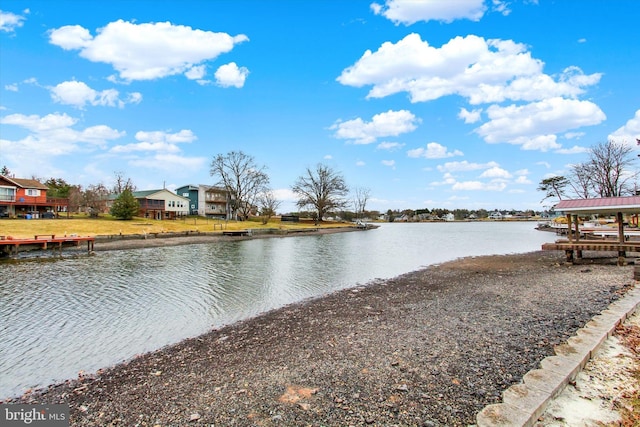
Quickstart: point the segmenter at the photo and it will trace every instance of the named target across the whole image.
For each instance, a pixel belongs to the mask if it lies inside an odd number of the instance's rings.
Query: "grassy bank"
[[[14,238],[28,238],[37,235],[45,235],[49,234],[58,235],[98,236],[103,235],[184,232],[189,231],[208,232],[232,230],[270,228],[287,229],[306,228],[314,226],[313,222],[283,223],[278,219],[272,220],[263,225],[261,221],[229,221],[209,219],[198,217],[191,217],[175,220],[154,220],[143,218],[136,218],[127,221],[117,220],[107,215],[99,218],[90,218],[83,216],[60,219],[0,219],[0,236],[10,236]],[[344,226],[344,223],[334,223],[328,222],[318,226],[323,228]]]

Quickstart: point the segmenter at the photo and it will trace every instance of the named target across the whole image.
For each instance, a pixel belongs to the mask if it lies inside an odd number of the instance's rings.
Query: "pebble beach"
[[[488,404],[500,402],[502,391],[518,381],[583,325],[634,286],[633,266],[617,267],[614,258],[598,257],[586,259],[575,265],[563,263],[564,253],[539,251],[526,254],[464,258],[295,304],[199,336],[94,373],[82,373],[75,379],[26,394],[12,403],[69,403],[72,426],[104,426],[127,425],[150,426],[214,425],[260,426],[341,425],[411,426],[461,426],[475,423],[475,414]]]

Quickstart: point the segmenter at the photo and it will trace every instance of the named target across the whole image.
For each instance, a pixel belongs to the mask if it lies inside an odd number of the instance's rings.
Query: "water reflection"
[[[298,237],[264,239],[98,253],[95,257],[64,258],[56,260],[3,263],[0,268],[0,398],[21,393],[27,388],[75,377],[80,370],[92,371],[217,327],[304,299],[381,278],[389,278],[424,266],[464,256],[537,250],[551,236],[535,230],[533,223],[456,223],[452,224],[388,224],[374,231]]]

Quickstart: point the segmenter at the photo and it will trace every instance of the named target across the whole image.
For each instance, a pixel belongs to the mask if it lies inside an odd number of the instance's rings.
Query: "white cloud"
[[[475,191],[502,191],[507,187],[506,183],[502,182],[489,182],[489,183],[478,181],[467,181],[463,182],[457,182],[452,186],[452,190]]]
[[[151,80],[179,74],[189,73],[193,76],[194,68],[232,50],[235,45],[248,40],[245,35],[231,36],[225,33],[217,33],[195,29],[187,26],[174,25],[169,22],[149,23],[138,24],[121,20],[117,20],[98,30],[96,36],[92,36],[88,30],[78,25],[60,27],[49,32],[50,42],[66,50],[80,50],[80,56],[90,61],[110,64],[119,74],[120,78],[128,81],[137,80]]]
[[[509,2],[504,1],[500,0],[492,0],[492,10],[501,14],[504,16],[508,16],[511,12],[509,8]]]
[[[329,128],[335,131],[334,138],[351,140],[356,144],[369,144],[375,142],[378,138],[392,136],[397,136],[415,130],[420,120],[409,111],[405,110],[395,111],[390,110],[386,112],[374,115],[370,122],[366,122],[359,118],[343,122],[338,121]]]
[[[323,159],[328,160],[334,159],[333,158],[333,156],[328,154],[324,156]]]
[[[635,112],[634,117],[628,120],[625,125],[621,127],[614,132],[610,136],[609,134],[609,139],[614,140],[620,143],[624,142],[635,145],[640,138],[640,109]]]
[[[499,164],[495,162],[481,163],[469,163],[467,160],[459,162],[448,162],[443,165],[440,165],[436,168],[441,172],[453,172],[470,171],[487,169],[495,167],[499,167]]]
[[[169,153],[160,153],[148,158],[133,159],[128,162],[131,166],[162,170],[168,172],[182,176],[186,176],[192,173],[192,172],[200,169],[206,165],[208,159],[204,157],[187,157]]]
[[[345,69],[337,79],[341,84],[355,87],[372,86],[367,98],[380,98],[407,91],[412,102],[430,101],[449,95],[458,95],[464,97],[472,104],[502,102],[506,100],[534,101],[551,97],[575,97],[583,93],[586,87],[600,82],[601,74],[584,75],[578,67],[569,67],[555,78],[542,73],[544,63],[540,60],[533,58],[525,45],[510,40],[486,39],[473,35],[455,37],[439,48],[431,46],[414,32],[396,43],[384,42],[376,52],[367,50],[355,64]]]
[[[585,132],[567,132],[562,136],[567,139],[578,139],[585,135]]]
[[[429,184],[433,186],[452,185],[456,183],[456,179],[455,178],[451,173],[447,172],[443,174],[443,180],[438,182],[432,182]]]
[[[5,90],[14,92],[18,92],[18,85],[16,84],[8,84],[4,86]]]
[[[465,108],[461,108],[457,118],[459,118],[463,119],[465,123],[470,124],[476,123],[477,122],[481,120],[481,117],[482,109],[475,109],[471,111],[469,111]]]
[[[436,159],[447,158],[457,156],[462,156],[463,154],[460,150],[456,150],[450,151],[444,146],[440,144],[435,142],[427,143],[427,148],[419,148],[407,151],[407,156],[414,158],[422,157],[430,159]]]
[[[363,161],[357,161],[356,164],[356,166],[361,167],[366,165],[367,164]]]
[[[515,183],[520,184],[530,184],[533,182],[526,177],[528,176],[518,176],[515,181]]]
[[[113,147],[110,151],[113,153],[127,153],[139,151],[154,151],[172,153],[177,153],[181,151],[179,147],[174,144],[171,144],[159,142],[152,143],[150,142],[141,142],[139,143],[135,143],[123,145],[117,145]]]
[[[460,19],[465,19],[475,21],[479,21],[486,10],[483,0],[460,0],[452,1],[430,0],[386,0],[383,5],[374,3],[370,6],[375,15],[381,15],[395,23],[396,25],[400,24],[409,25],[419,21],[441,21],[447,23]]]
[[[206,66],[204,65],[200,65],[198,66],[194,66],[192,67],[184,73],[185,77],[186,77],[191,80],[198,80],[203,79],[203,78],[206,74]]]
[[[141,142],[123,145],[117,145],[111,148],[110,152],[118,154],[126,153],[141,152],[181,153],[181,150],[177,144],[183,143],[190,143],[198,139],[191,130],[182,130],[176,133],[169,133],[161,131],[156,131],[148,132],[140,131],[135,134],[135,139]]]
[[[22,27],[25,17],[13,13],[0,10],[0,32],[5,32],[10,33],[14,32],[16,28]],[[29,13],[28,9],[24,11],[26,15]]]
[[[138,92],[128,94],[126,99],[120,99],[120,95],[118,91],[114,89],[108,89],[101,91],[97,91],[91,88],[83,82],[73,81],[67,81],[50,88],[51,96],[54,101],[61,104],[70,105],[80,109],[84,108],[87,104],[95,106],[117,106],[121,108],[127,103],[139,103],[143,96]]]
[[[519,145],[524,149],[545,151],[560,148],[555,133],[584,126],[595,125],[603,121],[606,117],[600,108],[592,102],[560,98],[552,98],[537,102],[519,106],[515,105],[504,107],[493,105],[487,109],[487,114],[490,120],[474,130],[489,143],[497,143],[504,142]]]
[[[218,86],[225,87],[231,87],[242,88],[250,71],[245,67],[238,67],[234,61],[228,64],[220,66],[215,73],[216,83]]]
[[[376,149],[381,150],[395,151],[401,148],[405,145],[404,143],[392,142],[382,142],[377,145]]]
[[[480,178],[501,179],[508,179],[512,178],[512,174],[506,170],[497,166],[494,166],[484,171],[480,176]]]
[[[59,175],[63,172],[55,166],[55,157],[84,152],[92,152],[106,147],[109,141],[120,138],[126,134],[104,125],[98,125],[77,129],[78,120],[65,114],[56,113],[45,116],[14,114],[0,118],[0,124],[16,126],[26,130],[27,134],[24,138],[15,140],[0,139],[0,151],[9,163],[20,165],[24,168],[32,168],[22,172],[43,174],[46,172]]]
[[[560,154],[578,154],[585,153],[589,152],[589,148],[585,147],[578,146],[574,146],[571,148],[567,149],[563,148],[555,150],[554,152]]]
[[[545,167],[545,168],[549,169],[551,168],[551,164],[547,162],[543,161],[539,161],[541,162],[537,162],[536,165],[540,165]]]
[[[393,167],[391,168],[395,169],[395,160],[382,160],[381,162],[384,166]]]

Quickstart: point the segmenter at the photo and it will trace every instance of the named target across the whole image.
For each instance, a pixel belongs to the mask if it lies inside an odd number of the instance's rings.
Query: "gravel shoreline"
[[[172,426],[195,425],[260,426],[336,425],[419,426],[461,426],[475,423],[475,414],[488,404],[500,402],[502,392],[554,351],[553,346],[562,343],[634,284],[632,266],[616,267],[616,257],[586,259],[575,265],[564,264],[564,252],[537,252],[526,254],[465,258],[289,306],[202,335],[139,357],[103,371],[23,396],[13,403],[68,403],[71,407],[71,426]]]

